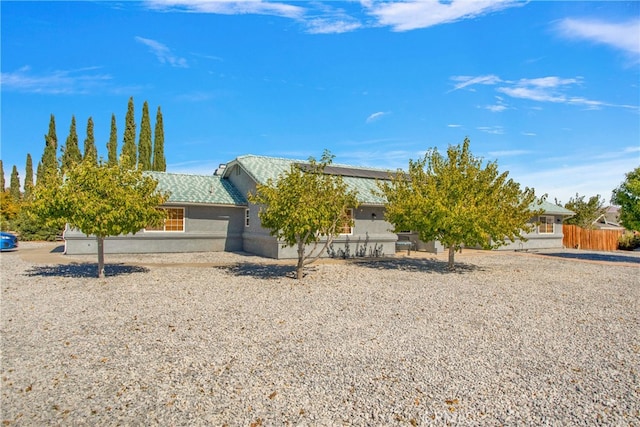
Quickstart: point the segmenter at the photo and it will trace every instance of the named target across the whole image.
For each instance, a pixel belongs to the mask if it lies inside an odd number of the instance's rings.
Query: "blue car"
[[[8,250],[17,249],[18,245],[18,238],[14,235],[10,233],[4,232],[0,232],[0,240],[1,244],[0,249],[2,251]]]

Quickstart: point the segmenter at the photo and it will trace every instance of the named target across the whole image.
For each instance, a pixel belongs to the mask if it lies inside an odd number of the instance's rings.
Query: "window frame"
[[[145,228],[144,232],[155,233],[184,233],[186,226],[186,217],[185,213],[186,211],[185,207],[160,207],[157,209],[167,212],[170,210],[181,211],[181,214],[176,219],[169,218],[169,214],[165,219],[161,229],[159,228]],[[171,229],[167,230],[167,221],[176,221],[181,219],[180,229]],[[176,226],[173,223],[172,226]]]
[[[248,209],[245,209],[245,227],[249,227],[250,225],[250,209],[246,208]]]
[[[355,225],[354,214],[354,209],[352,208],[348,208],[346,209],[347,215],[347,217],[350,218],[353,223],[352,225],[348,226],[349,232],[343,232],[346,231],[346,227],[343,227],[338,234],[340,236],[349,236],[353,235],[353,230]]]
[[[555,217],[551,215],[541,215],[538,217],[537,234],[543,234],[548,235],[555,234]],[[551,231],[547,231],[549,227],[551,224]],[[544,217],[544,224],[542,221]],[[544,226],[544,229],[540,228]]]

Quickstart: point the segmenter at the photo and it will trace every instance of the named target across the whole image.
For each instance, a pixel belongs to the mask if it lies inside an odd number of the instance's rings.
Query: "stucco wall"
[[[333,242],[331,250],[336,254],[344,252],[353,257],[363,252],[365,256],[370,256],[376,249],[380,255],[390,256],[395,254],[395,243],[397,239],[397,235],[391,232],[392,225],[384,220],[384,212],[382,207],[374,206],[356,208],[354,215],[354,224],[351,235],[340,235]],[[280,259],[297,259],[297,247],[284,247],[276,241],[274,237],[270,236],[268,230],[256,226],[251,232],[245,231],[244,236],[244,250],[262,256]],[[325,241],[320,241],[316,249],[315,254],[323,247]],[[323,250],[320,257],[328,257],[329,253]],[[313,245],[307,246],[307,252],[312,249]]]
[[[531,224],[535,227],[533,231],[522,235],[528,240],[526,241],[517,240],[513,242],[509,242],[505,245],[498,248],[498,250],[526,250],[549,249],[559,249],[563,248],[563,236],[562,227],[563,217],[559,215],[545,215],[546,216],[554,216],[554,228],[553,233],[540,233],[535,223],[537,218],[532,219]]]
[[[185,222],[184,231],[171,232],[153,231],[146,231],[142,230],[134,235],[128,235],[106,238],[105,243],[105,253],[146,253],[179,252],[234,251],[242,250],[242,233],[244,226],[244,208],[195,205],[189,206],[172,205],[167,207],[183,207],[185,211]],[[64,235],[67,254],[97,254],[97,243],[94,237],[87,237],[77,229],[67,229]]]

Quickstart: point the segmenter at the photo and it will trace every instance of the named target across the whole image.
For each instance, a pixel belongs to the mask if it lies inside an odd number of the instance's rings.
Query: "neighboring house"
[[[207,252],[212,251],[241,251],[276,259],[297,258],[296,247],[286,247],[261,226],[258,214],[260,207],[247,201],[247,195],[255,192],[258,184],[265,184],[270,179],[276,179],[289,170],[293,163],[304,167],[305,161],[250,155],[237,158],[216,170],[212,175],[195,175],[155,172],[147,172],[156,179],[160,190],[170,192],[170,199],[161,208],[167,210],[168,215],[163,227],[156,229],[147,228],[133,235],[110,237],[105,240],[105,253]],[[378,180],[389,180],[391,172],[387,170],[338,165],[330,165],[325,168],[325,173],[342,176],[348,187],[358,192],[360,205],[349,212],[353,219],[353,226],[335,238],[331,248],[335,255],[394,255],[398,239],[414,241],[414,249],[437,253],[444,249],[438,242],[419,242],[416,235],[409,232],[396,234],[391,231],[394,227],[384,219],[384,199],[376,194]],[[562,248],[562,220],[574,213],[544,201],[540,206],[545,210],[545,214],[531,220],[536,224],[534,231],[526,235],[528,242],[512,242],[503,249],[525,249]],[[86,236],[76,229],[67,229],[64,234],[66,254],[96,254],[96,238]]]
[[[619,222],[619,218],[620,214],[619,207],[613,206],[608,206],[603,214],[598,217],[593,223],[593,227],[596,229],[609,230],[619,230],[624,231],[625,229]]]

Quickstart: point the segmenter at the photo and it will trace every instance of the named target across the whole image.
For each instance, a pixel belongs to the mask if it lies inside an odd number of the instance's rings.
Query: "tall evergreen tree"
[[[81,162],[82,156],[79,149],[77,132],[76,129],[76,123],[75,116],[72,117],[69,134],[66,140],[65,146],[62,149],[61,169],[63,174],[70,170],[74,166]]]
[[[158,107],[156,118],[154,140],[154,145],[153,162],[152,171],[166,171],[166,161],[164,153],[164,143],[163,120],[161,109],[162,108]]]
[[[45,147],[38,171],[37,180],[37,186],[42,184],[46,185],[49,179],[58,175],[57,143],[57,139],[55,123],[55,117],[51,113],[48,133],[45,136]]]
[[[125,127],[122,151],[122,158],[123,166],[132,169],[136,167],[137,161],[137,152],[135,139],[136,131],[136,125],[134,115],[134,106],[133,97],[130,97],[125,121]]]
[[[14,164],[12,171],[10,179],[10,195],[14,201],[19,201],[21,197],[20,188],[20,184],[18,172],[17,168]]]
[[[116,121],[115,114],[112,114],[110,136],[108,144],[107,142],[108,158],[108,166],[114,166],[118,164],[117,143],[117,136]]]
[[[27,154],[25,170],[25,174],[24,191],[25,199],[29,197],[32,192],[34,185],[33,169],[32,158],[30,154]]]
[[[0,161],[0,192],[4,192],[5,190],[5,179],[4,174],[3,163],[1,159]]]
[[[84,142],[84,148],[83,161],[90,160],[93,164],[97,164],[97,149],[95,145],[94,130],[94,124],[92,118],[93,117],[89,117],[87,123],[86,138]]]
[[[148,104],[146,100],[143,105],[138,148],[138,168],[141,170],[151,170],[152,140]]]

